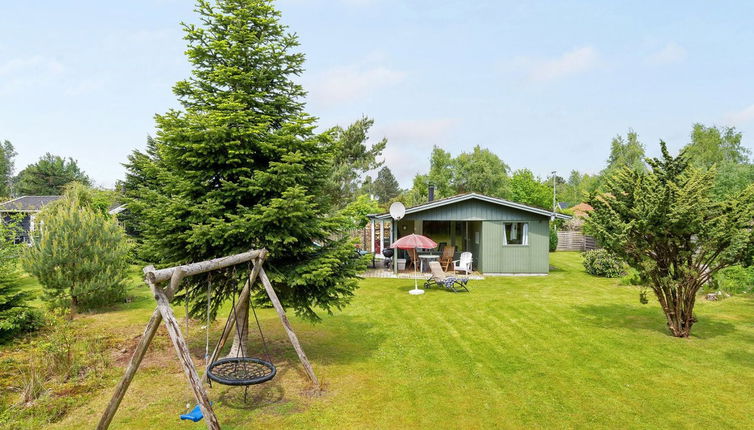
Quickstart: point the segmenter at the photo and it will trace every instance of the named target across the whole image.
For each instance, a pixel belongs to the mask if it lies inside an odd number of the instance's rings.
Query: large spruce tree
[[[303,70],[304,55],[296,51],[297,37],[279,22],[280,14],[268,0],[197,0],[198,25],[183,24],[188,45],[186,53],[193,68],[190,78],[176,83],[174,91],[183,108],[156,116],[158,131],[147,153],[134,153],[126,165],[129,172],[124,186],[142,239],[141,258],[162,265],[204,260],[264,246],[270,253],[265,267],[282,301],[306,319],[317,320],[317,309],[330,310],[344,306],[352,297],[360,264],[348,239],[339,233],[344,222],[334,216],[326,190],[334,167],[332,138],[327,134],[315,134],[315,119],[304,111],[304,89],[294,80]],[[213,275],[213,312],[238,285]],[[204,288],[188,288],[188,297],[194,310],[200,313],[206,298]]]

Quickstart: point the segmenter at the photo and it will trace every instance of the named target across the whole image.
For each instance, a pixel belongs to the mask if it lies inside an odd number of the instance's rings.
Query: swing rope
[[[276,368],[270,360],[269,350],[250,296],[247,299],[253,311],[258,329],[264,345],[267,360],[247,356],[246,336],[248,332],[248,312],[245,324],[239,326],[239,319],[236,310],[236,292],[234,288],[232,296],[233,303],[231,313],[228,320],[234,320],[238,339],[238,347],[235,353],[235,357],[227,357],[216,361],[210,364],[207,370],[207,376],[212,380],[223,385],[238,386],[246,386],[258,384],[271,380],[276,374]],[[234,265],[232,279],[236,280]]]
[[[209,349],[209,336],[211,312],[211,295],[212,289],[211,276],[211,272],[208,276],[207,294],[206,317],[205,342],[205,354],[204,358],[205,364],[205,374],[209,366],[209,360],[210,356]]]

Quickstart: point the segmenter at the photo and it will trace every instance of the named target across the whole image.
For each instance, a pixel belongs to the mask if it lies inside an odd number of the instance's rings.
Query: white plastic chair
[[[454,271],[464,271],[467,275],[471,273],[472,269],[472,263],[473,259],[472,257],[472,253],[468,252],[462,252],[459,260],[453,260],[453,267]]]

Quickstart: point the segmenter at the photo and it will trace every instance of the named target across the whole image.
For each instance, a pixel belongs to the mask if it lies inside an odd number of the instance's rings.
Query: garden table
[[[427,264],[427,268],[428,266],[428,262],[431,261],[435,260],[439,260],[440,256],[439,254],[424,254],[418,256],[420,260],[420,272],[424,272],[425,262],[426,260]]]

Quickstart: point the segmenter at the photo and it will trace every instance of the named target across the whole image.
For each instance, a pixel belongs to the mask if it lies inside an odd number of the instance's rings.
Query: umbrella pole
[[[414,261],[415,276],[414,277],[415,284],[415,288],[408,292],[412,295],[420,295],[424,293],[424,290],[422,290],[418,289],[418,283],[416,261]],[[418,249],[415,253],[416,254],[418,260]]]

